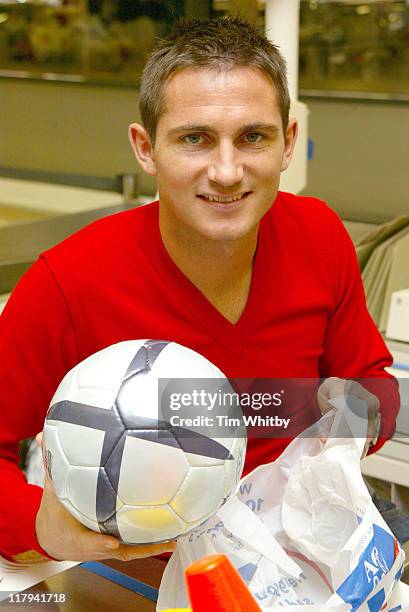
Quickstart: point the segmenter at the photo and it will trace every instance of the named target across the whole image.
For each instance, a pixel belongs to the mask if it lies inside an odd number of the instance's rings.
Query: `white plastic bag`
[[[336,409],[321,419],[319,427],[330,435],[324,446],[313,427],[293,441],[275,462],[260,466],[241,480],[235,495],[205,524],[178,540],[177,548],[165,569],[160,588],[157,610],[188,606],[183,570],[194,561],[208,554],[225,553],[240,573],[262,610],[272,611],[295,605],[312,611],[319,610],[374,612],[392,610],[387,603],[401,575],[404,556],[403,552],[373,503],[361,475],[360,458],[365,441],[367,420],[357,417],[367,407],[363,401],[353,398],[337,398],[332,402]],[[393,610],[407,609],[394,601]]]

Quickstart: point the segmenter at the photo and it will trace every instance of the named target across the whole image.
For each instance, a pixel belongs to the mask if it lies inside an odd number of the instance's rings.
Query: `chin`
[[[219,223],[218,225],[214,225],[207,227],[203,227],[197,228],[197,232],[204,237],[210,240],[223,242],[234,241],[242,239],[246,236],[252,234],[258,223],[232,227],[231,225]]]

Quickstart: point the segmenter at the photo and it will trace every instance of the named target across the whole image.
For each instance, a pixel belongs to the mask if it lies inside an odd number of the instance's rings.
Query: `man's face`
[[[229,71],[218,72],[205,68],[187,68],[175,73],[166,84],[164,111],[158,121],[155,145],[151,153],[151,173],[157,176],[162,218],[168,231],[188,231],[207,239],[224,241],[240,239],[256,231],[259,221],[273,203],[278,190],[281,171],[288,166],[297,128],[291,123],[285,136],[274,84],[269,77],[260,70],[249,67],[237,67]]]

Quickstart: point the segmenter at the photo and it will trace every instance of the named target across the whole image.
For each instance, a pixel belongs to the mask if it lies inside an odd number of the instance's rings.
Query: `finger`
[[[356,381],[352,380],[345,380],[345,395],[350,395],[363,400],[367,399],[369,393],[361,384]]]
[[[318,404],[321,414],[324,415],[334,409],[334,406],[328,401],[321,398],[318,398]]]
[[[39,432],[36,436],[36,438],[35,436],[37,444],[41,449],[42,445],[43,432]]]
[[[121,543],[115,536],[96,533],[81,524],[82,532],[79,537],[82,550],[86,549],[90,551],[106,554],[108,549],[114,552],[114,557],[126,560],[143,556],[149,556],[163,553],[164,552],[173,552],[176,548],[176,541],[173,540],[159,543],[139,544],[135,545],[125,544]]]
[[[345,392],[345,380],[335,377],[331,377],[326,379],[325,379],[318,389],[317,397],[319,409],[323,415],[335,407],[329,402],[329,400],[339,396],[343,396]]]
[[[378,397],[369,391],[361,384],[355,381],[346,381],[346,394],[354,397],[366,402],[366,409],[365,413],[367,416],[368,420],[375,419],[376,416],[380,408],[380,403]],[[352,403],[351,409],[355,412],[354,406]]]
[[[93,552],[97,552],[106,556],[108,551],[118,551],[121,545],[118,539],[114,536],[96,533],[85,526],[81,524],[81,530],[82,532],[80,536],[81,542],[81,548],[84,550],[88,550]]]
[[[125,561],[161,554],[167,552],[173,552],[176,548],[176,542],[170,541],[156,544],[138,545],[129,545],[121,544],[119,548],[115,553],[114,558]]]
[[[327,400],[344,394],[347,380],[336,377],[329,377],[323,381],[319,388],[318,393],[320,397]]]

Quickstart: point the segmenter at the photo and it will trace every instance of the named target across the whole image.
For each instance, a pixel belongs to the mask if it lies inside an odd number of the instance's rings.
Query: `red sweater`
[[[214,363],[229,377],[295,377],[312,378],[334,376],[346,378],[369,377],[388,377],[383,368],[391,364],[391,357],[366,309],[364,293],[353,245],[336,214],[319,200],[279,193],[271,209],[261,221],[251,287],[246,308],[237,324],[230,323],[216,310],[170,259],[161,240],[158,223],[158,203],[114,215],[95,222],[42,255],[21,280],[11,297],[0,320],[0,553],[12,557],[28,550],[42,551],[35,536],[34,523],[42,492],[41,488],[27,483],[18,465],[18,441],[41,432],[50,400],[64,374],[87,356],[113,343],[134,338],[171,339],[198,351]],[[289,441],[281,439],[249,440],[246,461],[246,472],[277,457]],[[381,400],[383,437],[393,435],[399,402],[394,378],[377,392]]]

